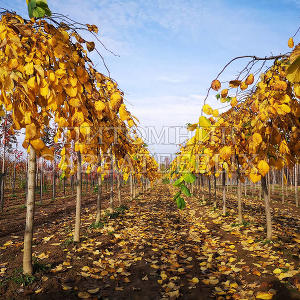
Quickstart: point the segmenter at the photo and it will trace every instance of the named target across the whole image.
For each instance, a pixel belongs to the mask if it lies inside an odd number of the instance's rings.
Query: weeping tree
[[[23,270],[24,274],[32,274],[32,242],[35,194],[36,159],[40,157],[53,160],[54,148],[46,142],[45,126],[56,126],[53,142],[63,141],[64,147],[60,153],[61,159],[60,166],[65,174],[71,173],[68,158],[71,142],[74,142],[78,156],[86,151],[85,146],[87,133],[91,127],[113,126],[123,100],[122,93],[112,79],[95,70],[86,53],[95,50],[95,43],[87,41],[81,37],[77,31],[77,23],[61,15],[52,16],[45,0],[29,0],[28,5],[29,15],[32,20],[27,20],[12,12],[6,11],[1,11],[0,30],[0,91],[0,106],[12,114],[12,130],[25,129],[25,137],[22,145],[29,152],[28,171],[28,185],[26,222],[24,240],[24,253]],[[96,36],[98,29],[95,25],[82,24],[82,29]],[[102,144],[105,151],[109,148],[112,142],[109,136],[103,138]],[[65,133],[67,138],[62,138]]]

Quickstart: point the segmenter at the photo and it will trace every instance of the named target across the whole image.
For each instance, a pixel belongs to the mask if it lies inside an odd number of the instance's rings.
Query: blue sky
[[[113,78],[117,81],[124,92],[129,110],[140,119],[141,126],[154,126],[159,134],[164,126],[183,126],[189,122],[196,122],[199,116],[204,96],[211,82],[229,59],[241,55],[254,55],[263,56],[288,52],[287,39],[294,34],[300,24],[300,0],[229,1],[213,0],[117,0],[47,0],[52,11],[62,13],[84,23],[96,24],[99,28],[100,37],[107,47],[120,55],[120,57],[113,56],[98,45],[105,58]],[[26,0],[0,0],[0,6],[14,10],[27,18]],[[176,145],[148,145],[153,152],[176,152]],[[224,79],[231,79],[242,66],[238,63],[231,67],[225,75]],[[103,65],[97,57],[93,57],[99,71],[105,72]],[[223,106],[210,96],[209,103],[215,107]]]

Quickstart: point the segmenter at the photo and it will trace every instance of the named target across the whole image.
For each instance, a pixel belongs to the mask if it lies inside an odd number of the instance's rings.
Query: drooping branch
[[[232,59],[225,65],[217,75],[215,79],[216,80],[219,78],[228,67],[230,65],[235,61],[241,59],[246,59],[244,58],[250,59],[250,60],[238,75],[238,79],[246,70],[249,73],[255,64],[257,62],[261,61],[263,62],[262,67],[257,70],[256,73],[261,71],[266,62],[267,61],[271,61],[284,58],[287,57],[291,53],[286,53],[284,54],[274,55],[267,57],[268,56],[263,57],[259,57],[254,55],[251,55],[239,56]],[[203,104],[204,106],[206,103],[206,101],[212,88],[211,86],[207,89],[207,93],[204,99]],[[250,64],[252,66],[249,68]],[[201,112],[202,116],[203,112]]]

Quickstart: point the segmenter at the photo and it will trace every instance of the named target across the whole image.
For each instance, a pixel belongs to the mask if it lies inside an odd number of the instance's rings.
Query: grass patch
[[[71,237],[67,239],[62,243],[62,246],[66,246],[70,245],[74,243],[73,237]]]
[[[124,214],[124,212],[129,208],[125,205],[122,205],[120,206],[116,208],[115,208],[113,212],[108,212],[107,210],[106,215],[109,219],[115,219],[119,217],[120,215]]]
[[[95,223],[97,222],[93,222],[89,227],[91,229],[99,229],[103,228],[105,223],[100,221],[99,222]]]
[[[14,270],[13,274],[10,279],[14,282],[19,285],[27,286],[33,283],[36,279],[36,277],[32,275],[25,275],[23,274],[23,270],[22,268],[18,268]]]

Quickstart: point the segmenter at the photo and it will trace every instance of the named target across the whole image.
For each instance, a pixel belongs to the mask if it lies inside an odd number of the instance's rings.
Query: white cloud
[[[158,81],[160,81],[173,84],[179,83],[183,83],[187,81],[187,78],[185,77],[175,77],[163,75],[157,78]]]

